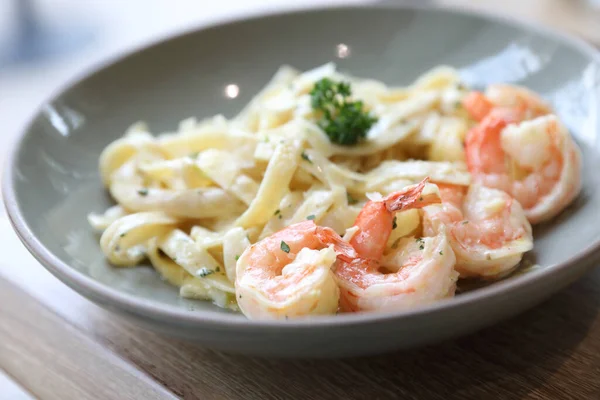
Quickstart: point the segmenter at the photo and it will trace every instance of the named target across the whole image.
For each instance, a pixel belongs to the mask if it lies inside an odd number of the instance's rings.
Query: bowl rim
[[[31,254],[52,274],[84,297],[91,298],[106,306],[134,315],[182,325],[218,328],[235,328],[247,331],[270,329],[279,331],[293,329],[303,329],[360,325],[435,314],[458,308],[468,304],[499,297],[519,290],[526,290],[546,279],[579,263],[592,262],[593,255],[600,251],[600,240],[593,242],[564,262],[552,265],[451,298],[405,311],[378,313],[359,313],[319,316],[287,320],[255,320],[240,318],[238,314],[200,310],[189,311],[120,291],[97,281],[72,267],[55,256],[33,233],[17,200],[15,176],[16,164],[32,126],[43,106],[54,101],[63,94],[100,71],[129,57],[140,51],[207,30],[249,21],[257,22],[265,19],[302,14],[313,14],[325,11],[389,10],[393,12],[426,11],[464,15],[533,32],[576,50],[600,66],[600,52],[587,42],[568,33],[558,31],[538,23],[495,14],[489,11],[459,9],[448,5],[367,3],[359,4],[308,7],[262,12],[248,16],[226,18],[207,24],[189,27],[175,32],[159,35],[122,51],[117,52],[77,74],[60,86],[38,106],[13,141],[7,156],[2,183],[4,202],[9,219],[17,235]]]

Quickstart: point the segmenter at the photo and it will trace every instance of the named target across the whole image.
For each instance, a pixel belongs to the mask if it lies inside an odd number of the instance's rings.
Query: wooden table
[[[141,329],[89,302],[56,280],[31,257],[11,231],[6,215],[0,214],[0,242],[3,256],[0,260],[0,399],[168,399],[180,397],[187,399],[343,399],[350,398],[388,399],[393,398],[438,399],[529,398],[597,399],[600,395],[600,271],[594,270],[570,287],[531,311],[470,336],[421,349],[365,358],[341,360],[270,360],[218,353]],[[11,119],[0,120],[0,126],[16,129],[37,102],[80,65],[71,59],[68,65],[45,64],[46,81],[31,70],[0,74],[0,89],[22,94],[11,105]],[[533,14],[531,4],[524,8],[528,16],[542,16],[543,21],[561,21],[560,25],[600,44],[600,12],[590,9],[582,14],[583,2],[569,0],[574,7],[567,7],[567,1],[536,1],[540,13]],[[580,30],[585,25],[572,19],[576,12],[580,21],[591,21],[594,14],[598,29]],[[467,6],[498,7],[499,1],[479,2]],[[508,1],[501,4],[514,6],[516,2]],[[50,82],[48,76],[58,78]]]

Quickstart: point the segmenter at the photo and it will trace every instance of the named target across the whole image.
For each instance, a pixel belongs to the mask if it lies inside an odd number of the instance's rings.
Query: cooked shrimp
[[[332,229],[315,225],[313,221],[305,221],[287,227],[247,248],[238,260],[236,266],[236,294],[239,308],[250,319],[284,319],[317,314],[335,314],[338,308],[339,290],[332,273],[331,268],[337,257],[349,260],[357,255],[354,249],[337,234]]]
[[[475,120],[480,121],[490,113],[494,109],[499,108],[512,110],[518,113],[521,120],[531,119],[552,113],[551,108],[535,93],[525,88],[506,84],[495,84],[488,87],[485,94],[478,92],[473,92],[466,96],[464,102],[469,113]]]
[[[499,278],[512,272],[521,260],[524,253],[534,247],[531,227],[520,204],[503,191],[488,188],[474,183],[466,190],[463,186],[439,185],[442,203],[423,208],[423,229],[425,235],[433,235],[443,229],[447,231],[450,243],[456,257],[455,268],[462,278],[477,277],[488,279]]]
[[[458,274],[453,270],[455,258],[444,231],[431,238],[402,238],[392,252],[384,256],[385,245],[394,225],[393,213],[401,210],[424,207],[441,201],[438,193],[424,194],[425,180],[419,184],[392,194],[379,201],[368,201],[358,216],[354,225],[360,229],[350,242],[360,256],[349,262],[345,259],[340,259],[333,269],[340,288],[340,307],[342,311],[387,311],[407,309],[453,295]]]
[[[468,167],[475,181],[486,186],[503,190],[520,202],[529,221],[535,223],[550,219],[559,213],[577,196],[581,189],[581,157],[579,149],[566,128],[555,115],[549,114],[550,110],[536,95],[524,89],[505,85],[491,86],[485,95],[475,92],[468,96],[465,101],[465,106],[473,118],[480,121],[467,135],[465,146]]]

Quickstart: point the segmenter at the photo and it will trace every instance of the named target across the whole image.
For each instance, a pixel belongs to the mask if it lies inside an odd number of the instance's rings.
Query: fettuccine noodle
[[[463,138],[473,123],[461,107],[461,101],[466,92],[455,69],[438,66],[407,87],[389,87],[380,82],[360,79],[339,73],[332,63],[303,73],[287,66],[281,67],[265,88],[232,120],[219,115],[198,122],[194,119],[183,120],[177,132],[153,135],[144,123],[136,123],[119,139],[109,145],[100,156],[101,180],[117,203],[102,214],[90,214],[89,223],[102,234],[100,242],[102,250],[111,263],[120,267],[134,266],[147,259],[166,282],[179,287],[181,296],[211,301],[221,307],[237,309],[234,285],[237,259],[249,245],[291,224],[308,219],[344,235],[371,193],[388,194],[428,177],[434,182],[468,186],[472,181],[464,163]],[[309,93],[315,82],[325,77],[352,84],[352,98],[363,101],[365,108],[379,117],[364,141],[354,146],[334,145],[316,121]],[[398,213],[398,224],[402,229],[395,230],[387,245],[421,229],[417,209]],[[346,240],[354,233],[348,230]]]

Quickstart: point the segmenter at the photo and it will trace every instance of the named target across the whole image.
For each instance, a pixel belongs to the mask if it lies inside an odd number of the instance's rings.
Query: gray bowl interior
[[[535,250],[528,256],[544,270],[565,262],[600,240],[600,154],[600,77],[598,61],[571,43],[546,33],[494,20],[438,10],[336,9],[248,20],[183,35],[128,56],[82,80],[45,105],[30,125],[16,153],[12,173],[16,202],[25,222],[35,237],[57,258],[82,274],[121,292],[194,314],[199,310],[221,314],[228,313],[205,302],[184,300],[149,267],[123,269],[113,268],[104,260],[96,236],[87,224],[86,215],[91,211],[101,211],[113,204],[100,183],[97,168],[98,155],[107,144],[121,136],[129,125],[138,120],[147,121],[154,133],[175,130],[179,121],[190,116],[204,117],[219,113],[232,116],[261,88],[280,65],[289,64],[303,70],[334,60],[341,69],[358,76],[378,78],[390,84],[407,84],[424,71],[439,64],[447,64],[459,68],[466,81],[478,87],[495,82],[511,82],[526,86],[540,93],[549,100],[574,134],[584,153],[584,190],[575,203],[553,222],[535,228]],[[240,96],[235,99],[225,98],[223,88],[231,82],[240,86]],[[335,48],[340,42],[349,46],[352,55],[344,59],[336,59]],[[520,275],[507,280],[525,279]],[[245,317],[231,314],[232,319]]]

